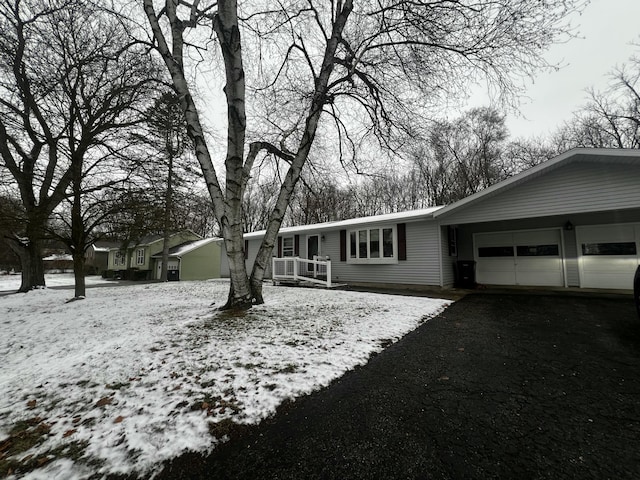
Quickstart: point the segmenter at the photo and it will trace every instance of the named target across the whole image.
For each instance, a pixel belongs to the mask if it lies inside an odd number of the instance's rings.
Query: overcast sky
[[[578,109],[585,101],[587,96],[585,90],[591,86],[600,91],[606,88],[608,79],[607,75],[613,68],[626,62],[633,53],[640,53],[640,47],[632,47],[631,42],[640,42],[640,0],[593,0],[583,13],[572,18],[572,22],[578,29],[579,38],[574,39],[567,43],[551,47],[546,58],[552,62],[560,62],[567,65],[558,72],[539,75],[527,91],[528,99],[522,99],[521,112],[524,118],[509,117],[507,123],[512,137],[539,135],[544,135],[553,131],[566,120],[570,120],[572,112]]]

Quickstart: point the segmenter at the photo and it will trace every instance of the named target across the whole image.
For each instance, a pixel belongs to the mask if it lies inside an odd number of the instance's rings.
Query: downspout
[[[437,223],[438,235],[438,246],[439,268],[439,279],[440,287],[442,288],[444,287],[443,282],[444,284],[443,275],[443,256],[442,252],[443,248],[442,241],[442,228],[439,222]]]

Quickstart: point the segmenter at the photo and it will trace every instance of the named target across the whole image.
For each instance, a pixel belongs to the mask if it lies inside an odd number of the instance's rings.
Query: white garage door
[[[474,244],[476,263],[476,279],[478,283],[498,285],[559,286],[564,286],[564,281],[560,233],[559,229],[546,230],[486,233],[474,234]]]
[[[640,232],[640,224],[619,224],[617,225],[609,225],[577,227],[576,232],[578,245],[581,286],[588,288],[633,289],[633,276],[639,262]]]

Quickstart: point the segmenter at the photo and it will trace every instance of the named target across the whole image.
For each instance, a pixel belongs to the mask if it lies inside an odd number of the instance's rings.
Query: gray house
[[[448,287],[470,272],[480,284],[632,289],[633,275],[640,261],[640,150],[610,149],[574,149],[451,205],[407,212],[281,229],[275,257],[329,258],[331,262],[331,278],[334,282],[358,285],[431,286]],[[255,232],[244,235],[248,265],[252,264],[264,232]],[[221,276],[228,276],[228,265],[223,254],[221,265]]]

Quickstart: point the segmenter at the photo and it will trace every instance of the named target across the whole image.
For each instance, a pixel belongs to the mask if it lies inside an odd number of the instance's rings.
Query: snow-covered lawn
[[[187,450],[208,451],[225,438],[230,423],[256,424],[273,413],[283,401],[304,395],[325,386],[355,366],[366,363],[369,357],[444,309],[450,303],[445,300],[339,291],[265,286],[266,305],[255,307],[238,319],[214,310],[227,298],[228,282],[221,280],[202,282],[176,282],[89,289],[87,300],[66,303],[71,291],[47,289],[0,297],[0,477],[10,469],[36,468],[26,478],[71,479],[106,473],[152,472],[160,467],[160,463]]]
[[[68,286],[72,287],[74,281],[73,274],[69,273],[53,274],[45,274],[45,284],[50,287],[57,286]],[[20,288],[21,282],[21,274],[8,275],[2,274],[0,277],[0,292],[7,291],[16,291]],[[117,283],[117,281],[103,279],[99,276],[86,276],[85,281],[87,286],[111,283]]]

